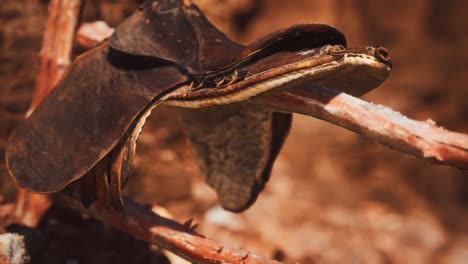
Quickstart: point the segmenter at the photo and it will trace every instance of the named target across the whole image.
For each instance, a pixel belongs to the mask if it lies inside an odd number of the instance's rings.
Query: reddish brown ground
[[[255,205],[245,213],[237,215],[225,213],[216,207],[216,197],[198,176],[183,137],[170,110],[157,108],[140,136],[134,176],[126,188],[126,193],[141,202],[165,205],[179,222],[193,216],[200,225],[199,232],[227,244],[238,245],[258,253],[284,260],[288,263],[426,263],[468,263],[468,175],[451,168],[431,165],[374,143],[338,127],[304,116],[296,116],[291,134],[276,164],[269,184]],[[465,50],[468,43],[468,21],[465,16],[468,4],[462,1],[417,0],[411,1],[332,0],[326,1],[280,0],[197,0],[211,19],[237,41],[246,43],[273,30],[296,23],[315,22],[332,24],[344,31],[350,46],[381,44],[390,49],[394,66],[391,76],[384,85],[363,98],[390,107],[418,120],[431,119],[452,130],[468,133],[468,54]],[[165,263],[153,248],[71,211],[54,207],[36,229],[10,226],[9,230],[26,233],[34,263]],[[30,100],[38,65],[38,56],[46,13],[46,1],[4,0],[0,6],[0,159],[4,159],[4,150],[8,134],[21,120]],[[102,19],[115,26],[136,7],[134,3],[107,0],[89,2],[84,14],[87,21]],[[16,189],[0,161],[0,192],[4,201],[12,201]]]

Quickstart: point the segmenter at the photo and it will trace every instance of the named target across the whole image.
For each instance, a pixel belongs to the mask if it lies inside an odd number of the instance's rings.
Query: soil
[[[291,133],[274,167],[270,182],[253,207],[241,214],[227,213],[218,206],[216,196],[199,175],[183,133],[170,109],[161,107],[154,110],[139,139],[134,174],[125,188],[125,193],[141,203],[162,205],[181,223],[192,216],[199,225],[199,232],[213,239],[289,263],[468,263],[468,175],[454,168],[432,165],[375,143],[349,131],[310,117],[295,115]],[[390,50],[393,63],[392,75],[381,87],[364,96],[365,100],[388,106],[416,120],[432,119],[438,124],[455,131],[468,133],[468,53],[464,50],[468,43],[468,21],[465,16],[468,4],[462,1],[446,1],[428,0],[410,1],[332,0],[326,1],[306,0],[197,0],[209,18],[232,38],[245,44],[276,29],[299,23],[321,23],[334,25],[346,34],[349,46],[382,45]],[[11,224],[4,229],[25,235],[32,263],[170,263],[181,263],[172,258],[168,260],[159,250],[76,212],[54,204],[35,229]],[[4,160],[4,151],[9,133],[21,122],[28,107],[38,70],[38,58],[47,10],[47,1],[4,0],[0,9],[0,160]],[[89,0],[83,14],[85,21],[104,20],[115,27],[138,6],[136,2],[119,0],[93,1]],[[14,201],[16,188],[6,170],[4,163],[0,161],[0,193],[4,204]]]

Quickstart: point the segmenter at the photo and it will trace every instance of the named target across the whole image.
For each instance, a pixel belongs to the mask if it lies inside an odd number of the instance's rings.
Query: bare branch
[[[25,116],[29,116],[42,100],[53,88],[71,62],[71,58],[72,48],[74,43],[75,33],[78,24],[80,11],[83,4],[82,0],[51,0],[48,7],[48,16],[42,46],[40,53],[40,68],[33,97],[30,108]]]
[[[269,264],[279,264],[279,262],[257,255],[241,249],[234,249],[223,245],[212,240],[206,238],[194,232],[191,219],[184,224],[180,224],[174,221],[164,218],[141,206],[127,199],[125,202],[125,208],[121,211],[106,209],[101,203],[95,203],[91,208],[91,212],[93,216],[117,228],[160,247],[168,250],[194,263],[208,263],[208,264],[221,263]]]
[[[463,170],[468,170],[468,135],[450,131],[438,126],[431,119],[424,122],[412,120],[387,107],[367,102],[349,95],[324,88],[315,86],[310,86],[306,88],[296,89],[269,96],[260,97],[255,99],[257,103],[274,110],[300,113],[318,118],[358,133],[381,144],[424,160],[434,163],[453,166]]]
[[[23,225],[30,227],[37,227],[41,220],[44,215],[50,207],[52,203],[49,196],[45,194],[31,193],[22,188],[18,187],[17,199],[14,207],[13,220],[19,222]]]

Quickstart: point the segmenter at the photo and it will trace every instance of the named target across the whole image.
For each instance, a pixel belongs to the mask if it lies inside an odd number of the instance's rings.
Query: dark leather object
[[[119,26],[110,40],[78,57],[54,90],[25,122],[12,133],[7,148],[7,166],[12,176],[19,185],[33,192],[47,193],[60,191],[73,181],[73,186],[79,189],[80,197],[87,206],[96,199],[103,200],[115,207],[122,206],[121,186],[130,173],[131,161],[134,154],[133,138],[138,122],[149,108],[160,103],[163,96],[195,80],[207,81],[227,74],[228,70],[238,67],[246,72],[254,66],[262,70],[262,59],[278,52],[320,47],[324,45],[347,45],[343,34],[334,28],[326,25],[300,25],[278,31],[260,39],[245,47],[230,40],[210,23],[195,5],[186,5],[180,0],[145,1],[141,8]],[[291,122],[291,115],[258,108],[246,103],[220,106],[203,110],[185,109],[179,111],[207,182],[216,189],[222,205],[229,210],[238,212],[247,208],[253,203],[268,180],[273,163],[287,135]],[[218,122],[221,117],[229,123]]]

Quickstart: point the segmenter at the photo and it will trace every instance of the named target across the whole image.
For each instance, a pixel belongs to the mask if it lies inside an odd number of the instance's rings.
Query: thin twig
[[[254,99],[258,104],[276,110],[300,113],[318,118],[355,132],[391,148],[433,163],[453,166],[463,170],[468,170],[468,135],[460,133],[453,132],[438,126],[431,120],[423,122],[410,119],[387,107],[367,102],[349,95],[321,87],[311,86],[304,88],[296,89],[269,96],[261,97]]]
[[[269,264],[279,264],[279,262],[257,255],[241,249],[234,249],[204,237],[194,232],[192,224],[190,220],[185,224],[180,224],[174,221],[159,216],[149,209],[143,207],[132,201],[127,199],[125,202],[125,208],[121,211],[109,209],[99,203],[95,203],[90,209],[93,216],[117,228],[129,233],[134,236],[149,242],[160,247],[168,250],[194,263],[206,263],[210,264],[221,263]]]

